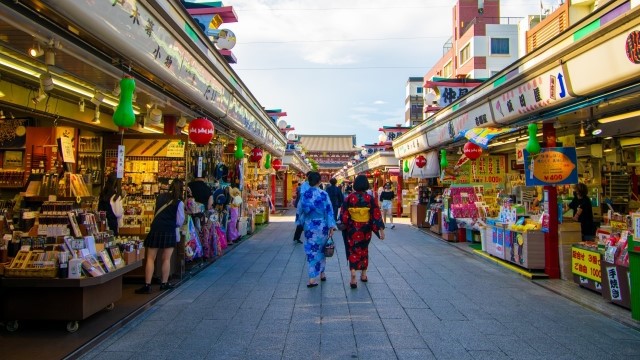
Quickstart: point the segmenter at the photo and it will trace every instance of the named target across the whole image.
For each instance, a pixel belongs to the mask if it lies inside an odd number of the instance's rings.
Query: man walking
[[[343,193],[337,185],[337,181],[334,177],[330,179],[330,184],[327,188],[326,191],[329,196],[332,205],[335,218],[338,219],[338,210],[342,205],[344,198]]]

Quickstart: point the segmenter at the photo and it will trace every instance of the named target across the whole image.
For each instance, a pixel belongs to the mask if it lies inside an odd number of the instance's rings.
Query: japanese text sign
[[[572,273],[601,283],[601,270],[600,266],[601,256],[600,252],[591,251],[576,247],[572,247]]]
[[[574,184],[578,183],[577,162],[577,156],[575,148],[543,148],[539,154],[533,156],[533,161],[531,161],[532,156],[524,149],[525,169],[525,180],[526,186],[553,185]]]

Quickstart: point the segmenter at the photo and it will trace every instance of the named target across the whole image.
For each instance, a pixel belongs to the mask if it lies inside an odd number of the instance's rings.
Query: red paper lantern
[[[263,156],[263,150],[259,148],[256,147],[251,150],[251,154],[249,158],[251,162],[260,162]]]
[[[482,155],[482,148],[479,146],[471,142],[469,142],[464,145],[463,150],[464,155],[471,160],[474,160],[478,158]]]
[[[417,167],[422,169],[423,168],[426,166],[427,162],[426,158],[422,155],[416,156],[415,163]]]
[[[282,160],[280,159],[274,159],[272,162],[272,166],[274,170],[279,171],[279,170],[282,166]]]
[[[379,177],[381,174],[380,170],[375,170],[374,172],[374,176],[377,177]]]
[[[189,138],[197,145],[206,145],[210,142],[213,137],[214,133],[214,126],[212,122],[205,118],[196,118],[189,123]]]

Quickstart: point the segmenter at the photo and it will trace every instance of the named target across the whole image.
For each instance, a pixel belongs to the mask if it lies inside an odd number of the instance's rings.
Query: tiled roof
[[[299,135],[300,142],[303,148],[307,151],[327,151],[348,152],[359,151],[355,146],[356,140],[356,135]]]

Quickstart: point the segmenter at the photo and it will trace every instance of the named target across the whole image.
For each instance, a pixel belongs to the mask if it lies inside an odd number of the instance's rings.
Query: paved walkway
[[[496,265],[461,251],[408,225],[406,219],[396,219],[397,229],[387,231],[387,241],[374,239],[370,248],[369,282],[350,290],[348,269],[340,234],[337,243],[337,254],[328,261],[327,282],[308,290],[303,246],[292,244],[293,216],[272,217],[268,226],[167,296],[136,320],[128,324],[86,355],[84,359],[450,359],[640,359],[640,332],[584,308]]]

